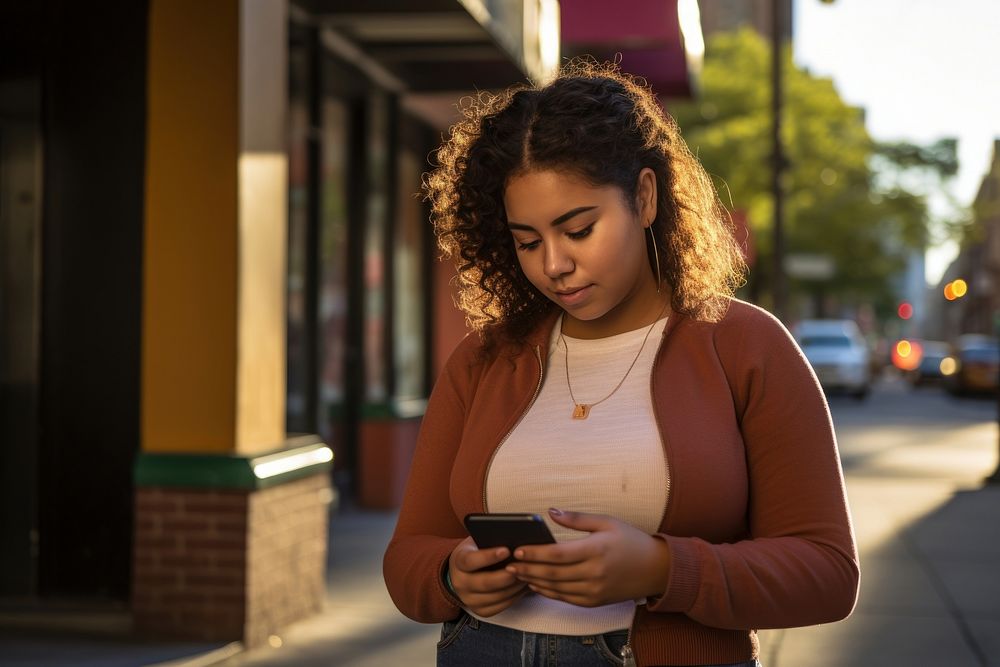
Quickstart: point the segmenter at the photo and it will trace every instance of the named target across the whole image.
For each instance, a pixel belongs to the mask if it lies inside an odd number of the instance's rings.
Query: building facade
[[[129,632],[186,639],[242,641],[250,646],[321,605],[327,549],[337,549],[326,516],[338,494],[373,509],[398,506],[427,396],[438,371],[466,329],[452,294],[453,268],[439,261],[420,193],[421,179],[462,95],[551,76],[560,56],[560,23],[590,36],[563,54],[634,47],[646,55],[622,65],[675,95],[690,91],[690,62],[674,2],[642,1],[635,8],[666,22],[652,33],[640,22],[611,22],[615,7],[545,0],[222,0],[123,0],[96,5],[50,0],[39,3],[5,3],[0,10],[0,435],[0,605],[20,618],[67,609],[89,618],[103,613]]]
[[[558,8],[556,2],[327,2],[148,0],[89,5],[52,0],[40,3],[4,3],[0,13],[0,331],[0,485],[4,507],[0,532],[0,604],[20,618],[68,610],[87,620],[103,614],[126,631],[188,639],[260,642],[278,628],[319,608],[324,592],[332,466],[370,495],[372,504],[390,503],[396,477],[381,472],[384,451],[405,450],[433,376],[437,319],[437,264],[417,191],[448,106],[437,98],[544,76],[559,33],[540,35],[537,17]]]
[[[699,0],[702,27],[705,34],[709,35],[719,32],[733,31],[745,26],[750,27],[762,36],[769,37],[773,34],[774,17],[773,13],[776,8],[780,13],[779,20],[781,39],[788,44],[792,38],[792,0]]]
[[[982,334],[1000,336],[1000,138],[994,140],[993,157],[988,171],[984,176],[971,207],[973,220],[964,240],[958,256],[948,268],[939,284],[928,297],[934,304],[940,315],[940,337],[951,340],[962,334]],[[949,301],[944,298],[944,286],[957,279],[965,280],[968,293]]]

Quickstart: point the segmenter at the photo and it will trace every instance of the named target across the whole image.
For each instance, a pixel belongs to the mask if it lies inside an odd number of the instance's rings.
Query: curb
[[[192,658],[183,658],[150,664],[146,667],[208,667],[219,664],[244,651],[245,647],[243,643],[239,641],[235,641],[226,645]]]

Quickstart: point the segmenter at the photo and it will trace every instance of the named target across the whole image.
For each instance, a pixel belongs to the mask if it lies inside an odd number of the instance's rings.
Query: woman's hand
[[[552,545],[519,546],[514,553],[516,561],[507,566],[507,572],[529,585],[531,590],[547,597],[582,606],[590,607],[662,594],[666,587],[670,560],[669,550],[665,542],[619,520],[603,515],[550,510],[551,518],[562,526],[592,533],[584,538]]]
[[[501,562],[511,555],[506,547],[479,550],[470,536],[456,546],[449,558],[449,569],[451,582],[455,592],[466,608],[479,616],[490,617],[504,610],[527,592],[526,584],[504,569],[490,570],[482,569]]]

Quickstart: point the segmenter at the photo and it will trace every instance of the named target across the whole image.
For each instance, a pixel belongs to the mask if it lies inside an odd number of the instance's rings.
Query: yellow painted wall
[[[286,328],[285,305],[288,197],[287,189],[288,169],[286,154],[288,82],[288,12],[286,0],[240,0],[240,92],[239,223],[239,269],[236,449],[245,454],[273,448],[284,440],[286,416]]]
[[[287,162],[284,153],[243,153],[239,163],[240,185],[240,230],[238,396],[236,449],[246,454],[271,449],[285,437],[286,360],[285,319],[287,200]]]
[[[151,0],[149,46],[142,375],[142,446],[147,452],[224,452],[236,449],[237,370],[239,86],[239,0]]]

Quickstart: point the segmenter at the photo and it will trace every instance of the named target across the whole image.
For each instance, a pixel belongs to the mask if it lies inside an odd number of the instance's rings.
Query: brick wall
[[[250,527],[247,572],[248,609],[244,641],[250,645],[261,643],[278,628],[320,611],[325,597],[325,581],[328,532],[328,505],[331,494],[328,475],[315,475],[308,478],[257,492],[250,498],[249,517]]]
[[[324,598],[327,516],[330,488],[327,474],[319,474],[259,491],[140,487],[136,492],[132,609],[136,631],[141,635],[190,640],[217,641],[241,640],[249,646],[258,645],[283,626],[318,611]]]

